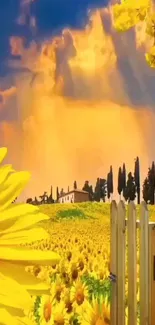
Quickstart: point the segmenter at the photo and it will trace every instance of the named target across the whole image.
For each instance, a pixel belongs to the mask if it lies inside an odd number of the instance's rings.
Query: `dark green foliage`
[[[144,179],[143,188],[143,196],[144,200],[152,205],[155,203],[155,198],[154,200],[155,192],[155,165],[153,161],[152,164],[151,169],[149,166],[148,173],[148,174],[145,180]]]
[[[124,197],[126,185],[126,170],[125,163],[123,163],[122,176],[122,183],[123,197]]]
[[[110,198],[110,173],[108,173],[107,176],[107,196],[109,200]]]
[[[53,189],[51,185],[51,190],[50,194],[48,198],[48,204],[53,204],[54,203],[53,194]]]
[[[70,220],[73,219],[86,219],[88,218],[84,213],[83,211],[77,208],[71,208],[73,209],[60,210],[57,215],[57,218],[60,219]]]
[[[134,201],[136,196],[136,187],[134,179],[134,176],[133,178],[131,171],[128,175],[128,178],[125,190],[124,196],[126,201],[131,202],[129,201]]]
[[[113,173],[112,166],[110,166],[110,171],[107,175],[107,196],[109,200],[112,193],[113,195]]]
[[[110,291],[111,283],[109,279],[108,278],[104,280],[95,279],[95,278],[89,275],[85,275],[82,277],[82,281],[87,285],[89,294],[89,299],[91,303],[93,295],[95,298],[100,299],[102,296],[104,301],[105,298],[108,298],[108,302],[110,303]]]
[[[143,188],[142,192],[143,194],[143,198],[146,203],[149,203],[150,199],[150,190],[149,181],[147,177],[146,177],[143,183]]]
[[[59,195],[59,190],[57,186],[56,191],[56,200],[58,203]]]
[[[137,196],[137,204],[140,204],[140,171],[139,158],[137,157],[135,161],[134,177],[135,181]]]
[[[110,193],[113,194],[113,173],[112,166],[110,166],[110,171],[109,175],[110,173],[109,178],[109,183],[110,189]]]
[[[74,185],[73,188],[76,189],[77,189],[77,183],[78,182],[74,181]]]
[[[82,189],[84,191],[85,191],[89,193],[89,200],[92,201],[94,200],[94,194],[92,185],[89,185],[89,181],[85,181],[85,183]]]
[[[123,179],[122,174],[123,176],[121,167],[119,167],[118,176],[118,183],[117,190],[119,194],[120,195],[121,195],[123,188]]]
[[[105,202],[106,192],[106,188],[107,186],[106,181],[105,179],[97,178],[95,189],[94,196],[95,201],[100,202],[101,198],[103,201],[104,202]]]

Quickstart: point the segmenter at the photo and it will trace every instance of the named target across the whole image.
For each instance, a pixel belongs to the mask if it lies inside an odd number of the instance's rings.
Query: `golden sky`
[[[10,38],[10,47],[12,55],[21,54],[21,60],[16,60],[16,67],[21,68],[27,68],[31,72],[19,74],[14,77],[15,84],[5,92],[1,91],[0,109],[11,113],[14,108],[13,98],[16,98],[16,107],[18,111],[18,119],[14,121],[2,121],[0,129],[1,144],[7,146],[9,150],[8,159],[19,169],[29,170],[32,174],[32,179],[24,194],[28,196],[40,195],[44,190],[49,191],[51,185],[62,187],[66,190],[68,185],[72,186],[75,178],[80,188],[86,179],[94,184],[97,177],[106,177],[111,163],[114,171],[115,189],[118,171],[118,167],[125,162],[128,170],[133,170],[135,156],[140,156],[142,180],[146,174],[148,166],[154,157],[154,138],[155,134],[154,125],[154,93],[153,80],[155,80],[155,73],[146,64],[144,54],[148,43],[145,37],[143,25],[125,34],[119,34],[113,30],[111,23],[111,7],[102,10],[98,10],[91,15],[91,26],[86,26],[84,30],[66,30],[57,38],[44,40],[40,51],[34,41],[30,44],[29,49],[25,48],[24,40],[14,37]],[[8,62],[12,67],[15,63],[13,60]]]

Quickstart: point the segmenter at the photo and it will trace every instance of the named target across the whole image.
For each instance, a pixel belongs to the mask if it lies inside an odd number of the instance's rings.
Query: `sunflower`
[[[46,238],[49,236],[45,230],[39,226],[34,227],[34,225],[41,221],[50,219],[49,217],[39,211],[38,207],[27,204],[12,204],[16,197],[18,197],[27,183],[30,177],[29,172],[15,172],[11,165],[0,165],[0,182],[1,187],[0,196],[0,275],[0,323],[4,324],[15,324],[15,316],[22,315],[26,325],[26,320],[24,317],[24,311],[30,310],[32,306],[32,300],[30,295],[48,292],[49,286],[34,277],[25,271],[25,266],[34,265],[51,265],[59,262],[60,258],[58,254],[48,251],[44,252],[39,250],[28,249],[19,245]],[[0,148],[0,164],[6,156],[7,150],[6,148]],[[18,325],[22,320],[16,318]]]
[[[54,325],[69,325],[69,320],[70,318],[68,314],[67,315],[67,310],[65,306],[64,302],[59,302],[61,303],[58,303],[55,307],[53,311],[53,315],[51,324]]]
[[[64,290],[65,290],[65,286],[64,283],[61,278],[60,275],[57,274],[55,281],[52,283],[51,288],[51,294],[54,295],[55,298],[57,302],[60,302],[61,296]]]
[[[71,300],[73,301],[73,307],[76,312],[79,313],[83,307],[83,303],[84,304],[86,300],[88,300],[89,295],[87,286],[79,279],[78,279],[71,288],[70,293]]]
[[[65,288],[65,289],[61,294],[61,299],[65,304],[66,309],[68,314],[72,316],[73,314],[74,316],[73,309],[73,300],[71,300],[71,295],[70,290],[69,288]]]
[[[109,309],[106,308],[104,304],[105,303],[100,303],[96,300],[94,298],[91,306],[88,302],[87,307],[81,314],[80,314],[78,318],[80,322],[81,325],[109,325],[110,323]]]
[[[42,295],[40,303],[38,310],[39,320],[40,318],[40,325],[43,325],[52,324],[53,310],[55,305],[55,301],[53,296],[49,295]]]
[[[71,261],[69,265],[68,273],[70,278],[71,283],[72,282],[76,280],[79,276],[79,270],[78,263],[75,261]]]

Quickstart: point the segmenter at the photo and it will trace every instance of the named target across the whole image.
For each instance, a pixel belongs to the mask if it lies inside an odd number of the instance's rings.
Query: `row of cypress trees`
[[[122,196],[126,201],[134,200],[137,196],[137,202],[139,205],[141,200],[140,195],[142,188],[142,196],[145,201],[150,204],[155,204],[155,164],[153,161],[151,167],[148,168],[148,172],[146,178],[145,178],[141,189],[140,180],[140,166],[139,157],[136,157],[134,164],[134,172],[129,172],[127,175],[125,163],[123,163],[123,166],[118,168],[118,175],[117,190],[121,200]],[[89,183],[89,181],[85,181],[84,186],[83,184],[82,190],[89,192],[89,197],[90,201],[98,201],[98,202],[102,200],[104,202],[108,199],[112,199],[114,187],[113,186],[113,169],[111,165],[108,173],[106,178],[97,178],[96,183],[94,188]],[[46,192],[41,196],[40,195],[41,201],[40,203],[36,198],[36,196],[34,202],[31,198],[26,201],[29,203],[39,204],[46,203],[54,203],[58,202],[59,196],[65,192],[62,188],[59,193],[59,187],[56,188],[56,200],[53,199],[52,185],[51,188],[51,192],[49,198]],[[73,186],[74,189],[77,189],[77,183],[78,182],[74,181]],[[67,190],[69,193],[69,186]]]

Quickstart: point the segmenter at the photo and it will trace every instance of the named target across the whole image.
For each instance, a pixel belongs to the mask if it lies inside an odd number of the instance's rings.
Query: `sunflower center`
[[[84,269],[84,262],[81,260],[79,263],[79,267],[81,271]]]
[[[44,317],[47,323],[51,318],[52,310],[52,308],[51,303],[47,303],[44,307]]]
[[[72,279],[75,280],[77,279],[78,275],[78,270],[77,269],[73,269],[72,272]]]
[[[73,309],[71,301],[67,300],[69,301],[66,301],[65,305],[67,309],[67,312],[70,313],[71,313]]]
[[[79,289],[77,292],[76,297],[76,301],[78,305],[81,305],[84,301],[84,294],[82,289]]]
[[[56,289],[56,295],[55,295],[57,300],[60,301],[61,296],[62,288],[61,286],[57,286]]]

